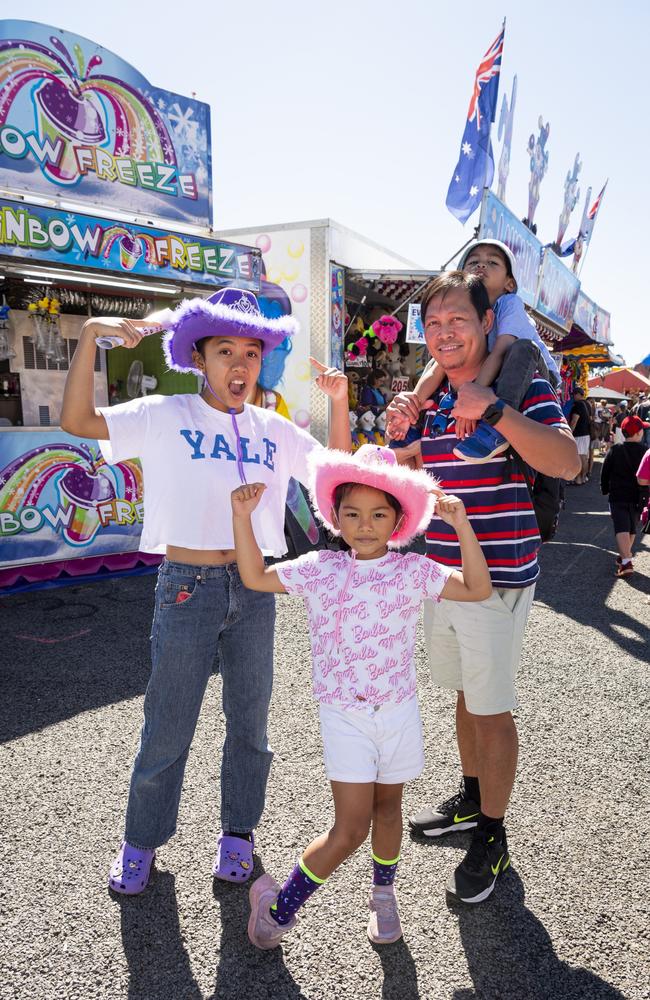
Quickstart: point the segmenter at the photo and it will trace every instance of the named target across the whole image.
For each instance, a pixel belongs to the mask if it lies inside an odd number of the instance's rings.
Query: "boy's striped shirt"
[[[531,498],[522,472],[515,458],[505,453],[484,464],[469,463],[457,458],[452,452],[457,442],[454,419],[450,420],[445,433],[436,438],[430,437],[430,426],[438,404],[444,393],[443,388],[435,397],[435,404],[427,415],[422,436],[422,456],[425,469],[440,480],[445,492],[456,495],[462,500],[487,561],[493,585],[502,588],[520,588],[533,584],[539,573],[537,554],[541,542]],[[557,398],[548,382],[536,375],[519,409],[527,417],[547,425],[567,426]],[[461,568],[460,549],[455,530],[435,515],[425,535],[428,556],[446,566]]]

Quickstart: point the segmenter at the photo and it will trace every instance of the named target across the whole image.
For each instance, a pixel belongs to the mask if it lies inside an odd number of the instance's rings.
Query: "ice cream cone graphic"
[[[103,112],[97,97],[89,92],[76,92],[60,79],[50,79],[43,83],[34,94],[39,135],[41,141],[48,139],[54,144],[60,139],[64,140],[63,151],[57,163],[44,164],[44,172],[57,183],[73,183],[79,178],[79,170],[74,151],[74,144],[94,145],[103,142],[106,137]]]
[[[58,487],[63,509],[74,508],[71,518],[63,533],[67,542],[72,545],[86,545],[93,539],[99,527],[99,517],[97,511],[97,503],[115,499],[116,495],[113,485],[108,478],[100,473],[89,472],[81,466],[73,466],[59,480]]]

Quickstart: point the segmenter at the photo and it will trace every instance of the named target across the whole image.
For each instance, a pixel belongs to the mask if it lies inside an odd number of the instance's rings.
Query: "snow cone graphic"
[[[63,509],[74,508],[71,519],[63,534],[70,545],[87,545],[94,537],[100,525],[96,504],[116,498],[115,490],[110,480],[101,473],[88,472],[78,465],[69,469],[59,480],[58,487]]]
[[[103,142],[107,135],[101,105],[98,98],[92,92],[75,90],[59,79],[52,79],[43,83],[34,94],[35,103],[38,110],[37,121],[40,141],[48,139],[54,144],[59,139],[64,139],[63,152],[56,164],[48,162],[43,168],[45,173],[58,183],[75,183],[79,176],[79,169],[75,155],[75,143],[93,145]]]
[[[106,53],[112,71],[103,72],[104,57],[98,53],[95,42],[57,30],[47,38],[47,26],[26,25],[29,30],[45,29],[45,37],[37,30],[38,39],[3,34],[0,44],[0,127],[10,122],[14,103],[30,98],[33,104],[35,130],[41,143],[47,143],[48,154],[38,164],[47,180],[62,185],[74,185],[83,175],[75,154],[79,147],[100,147],[112,156],[130,158],[141,162],[177,165],[175,146],[166,123],[156,102],[146,93],[147,81],[111,53]],[[21,22],[4,22],[18,28]],[[128,82],[131,77],[137,78],[134,84]]]
[[[141,241],[128,233],[121,238],[119,246],[120,248],[120,262],[123,269],[128,270],[132,270],[135,266],[143,253]]]

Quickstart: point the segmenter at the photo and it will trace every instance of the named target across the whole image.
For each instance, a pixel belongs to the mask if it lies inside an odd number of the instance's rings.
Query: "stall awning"
[[[590,388],[598,386],[606,386],[619,392],[625,393],[639,391],[649,392],[650,388],[650,380],[646,378],[640,373],[626,367],[620,367],[612,370],[604,375],[587,380]]]
[[[552,346],[554,351],[559,349],[557,345],[566,335],[566,331],[554,324],[534,310],[527,310],[534,322],[538,333],[543,340]]]
[[[427,284],[440,272],[427,270],[417,271],[396,270],[376,271],[357,269],[346,269],[346,297],[359,302],[364,295],[370,295],[381,304],[392,305],[394,311],[410,301],[418,302]]]
[[[588,365],[607,365],[612,363],[610,350],[605,345],[597,344],[589,344],[568,350],[564,349],[562,353],[578,360]]]

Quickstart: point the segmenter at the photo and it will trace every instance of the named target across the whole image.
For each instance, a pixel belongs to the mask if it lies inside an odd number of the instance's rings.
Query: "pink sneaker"
[[[279,925],[270,915],[270,908],[276,900],[281,887],[266,873],[256,880],[251,886],[249,893],[251,908],[251,913],[248,924],[248,936],[253,945],[264,950],[275,948],[280,944],[283,936],[296,925],[297,921],[294,915],[286,925]]]
[[[370,941],[378,945],[393,943],[402,937],[402,932],[394,885],[382,886],[373,885],[370,892],[369,901],[370,917],[367,930]]]

